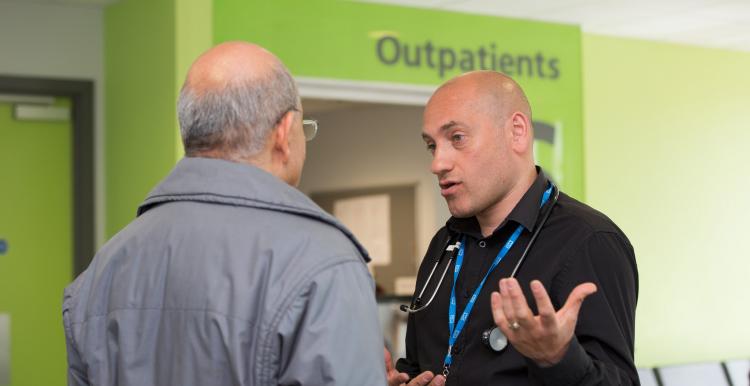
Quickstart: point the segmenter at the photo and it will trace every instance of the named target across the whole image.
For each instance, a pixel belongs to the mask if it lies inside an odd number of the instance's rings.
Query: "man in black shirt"
[[[431,304],[409,315],[406,340],[406,358],[399,359],[395,369],[388,367],[389,385],[443,385],[447,381],[451,385],[639,385],[633,358],[634,324],[638,282],[634,251],[624,233],[606,216],[562,193],[555,197],[552,183],[540,168],[534,166],[531,112],[527,99],[517,83],[498,72],[480,71],[458,76],[440,87],[426,105],[422,137],[433,156],[431,170],[436,176],[452,216],[433,239],[417,275],[418,292],[427,283],[421,304],[412,304],[412,310],[423,307],[432,293],[437,293]],[[538,235],[524,260],[520,258],[537,228]],[[449,253],[444,250],[459,241],[462,246]],[[447,268],[445,283],[438,285],[438,277]],[[431,281],[426,279],[442,254]],[[502,336],[507,337],[507,346],[502,345]]]

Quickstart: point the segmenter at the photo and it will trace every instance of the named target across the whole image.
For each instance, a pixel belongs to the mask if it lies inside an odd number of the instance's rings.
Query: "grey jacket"
[[[94,258],[89,268],[64,290],[63,314],[68,354],[68,385],[188,386],[193,385],[384,385],[383,340],[378,322],[373,283],[364,263],[370,258],[351,233],[300,192],[267,173],[251,166],[212,159],[184,158],[140,206],[137,218],[105,245]]]

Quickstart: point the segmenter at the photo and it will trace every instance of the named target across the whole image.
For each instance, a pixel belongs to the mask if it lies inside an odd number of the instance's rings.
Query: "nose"
[[[453,169],[453,163],[450,157],[449,152],[438,147],[436,147],[433,154],[433,158],[431,164],[431,172],[439,177],[449,171]]]

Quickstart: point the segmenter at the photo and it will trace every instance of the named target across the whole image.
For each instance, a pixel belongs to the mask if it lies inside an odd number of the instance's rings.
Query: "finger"
[[[561,311],[563,311],[567,314],[572,315],[577,318],[580,308],[585,298],[590,295],[596,292],[597,288],[595,284],[588,282],[579,285],[573,289]]]
[[[429,384],[429,386],[442,386],[446,384],[446,378],[442,375],[438,375],[433,378],[433,379]]]
[[[390,353],[387,349],[388,348],[384,348],[384,356],[386,371],[388,373],[392,370],[394,369],[392,361],[392,357]]]
[[[502,307],[503,297],[501,293],[497,292],[493,292],[491,295],[491,304],[493,315],[493,319],[497,327],[507,336],[513,331],[509,327],[510,324],[506,316],[503,311]]]
[[[536,302],[541,324],[546,328],[554,328],[556,324],[556,316],[554,307],[542,283],[538,280],[533,280],[530,285],[534,297]]]
[[[511,304],[514,312],[515,319],[512,319],[522,325],[530,322],[533,315],[529,307],[524,294],[518,282],[515,278],[510,278],[508,281],[509,292]]]
[[[510,290],[509,283],[508,279],[502,279],[500,283],[501,289],[501,308],[504,315],[508,324],[513,322],[517,320],[512,304],[510,297]]]
[[[404,384],[408,382],[409,378],[408,374],[404,373],[398,373],[398,372],[394,370],[387,374],[387,378],[388,384],[390,386],[398,386]]]
[[[496,325],[506,324],[507,320],[502,309],[502,294],[498,292],[493,292],[491,295],[491,308],[494,321]]]
[[[416,377],[410,382],[409,382],[407,386],[423,386],[428,385],[433,378],[434,378],[434,374],[433,373],[429,371],[425,371]]]

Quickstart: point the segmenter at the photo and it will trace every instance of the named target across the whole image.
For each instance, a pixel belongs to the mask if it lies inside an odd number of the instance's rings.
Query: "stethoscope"
[[[400,305],[400,310],[407,313],[412,314],[420,312],[426,309],[433,301],[450,267],[452,262],[456,257],[461,246],[461,243],[457,237],[451,237],[446,243],[444,247],[444,252],[439,255],[435,260],[432,268],[426,280],[418,294],[410,306],[404,305]],[[546,222],[559,198],[559,189],[553,184],[553,193],[541,221],[533,230],[532,235],[515,267],[508,278],[514,278],[517,273]],[[494,351],[499,352],[503,350],[507,345],[507,339],[497,326],[493,326],[482,333],[481,341],[488,347]],[[447,255],[448,260],[437,284],[427,302],[423,305],[424,294],[431,281],[434,274],[438,267]]]

